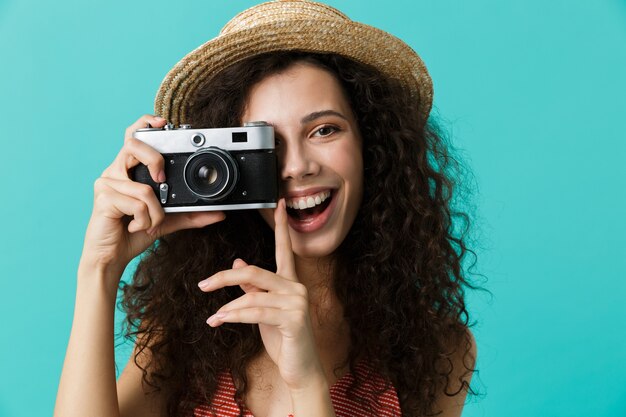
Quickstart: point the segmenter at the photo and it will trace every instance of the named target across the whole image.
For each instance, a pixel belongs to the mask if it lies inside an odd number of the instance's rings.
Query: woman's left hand
[[[258,324],[264,345],[269,356],[278,367],[281,376],[291,390],[301,390],[307,388],[308,384],[323,376],[322,366],[315,345],[309,310],[309,301],[306,287],[298,281],[288,228],[285,200],[280,201],[274,213],[277,269],[275,273],[250,265],[239,259],[234,262],[233,269],[222,271],[199,283],[201,291],[210,292],[227,286],[240,285],[246,294],[226,304],[206,321],[210,326],[217,327],[224,323],[247,323]]]

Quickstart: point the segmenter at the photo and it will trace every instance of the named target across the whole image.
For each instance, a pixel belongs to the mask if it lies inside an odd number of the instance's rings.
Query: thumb
[[[216,223],[225,219],[225,214],[221,211],[211,211],[207,212],[195,212],[170,214],[166,216],[162,224],[158,227],[156,231],[159,236],[166,235],[184,229],[201,228],[211,224]]]
[[[285,199],[283,198],[278,203],[274,213],[275,227],[275,254],[277,269],[276,273],[293,281],[298,281],[295,270],[295,265],[294,256],[292,248],[286,209]]]

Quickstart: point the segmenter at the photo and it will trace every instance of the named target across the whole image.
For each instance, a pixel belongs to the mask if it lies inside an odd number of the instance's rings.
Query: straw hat
[[[422,60],[406,43],[388,33],[373,27],[353,21],[336,9],[324,4],[305,0],[279,0],[260,4],[243,11],[226,24],[217,37],[205,43],[187,55],[171,69],[162,82],[155,100],[155,113],[175,124],[188,123],[188,110],[198,87],[219,72],[230,65],[255,55],[274,51],[295,50],[319,53],[335,53],[372,66],[388,76],[399,80],[420,103],[420,116],[423,122],[427,119],[432,103],[432,81]]]

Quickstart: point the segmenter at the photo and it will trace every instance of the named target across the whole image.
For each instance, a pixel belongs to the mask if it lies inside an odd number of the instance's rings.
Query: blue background
[[[494,296],[476,291],[468,299],[478,324],[474,330],[479,346],[479,377],[473,381],[485,395],[467,405],[463,416],[626,416],[626,134],[626,2],[622,0],[566,1],[439,0],[351,1],[327,1],[355,19],[384,29],[406,40],[424,58],[434,80],[436,111],[473,168],[478,192],[476,196],[478,271],[488,278],[486,286]],[[253,1],[178,1],[62,0],[50,1],[0,0],[0,173],[1,201],[0,280],[2,333],[0,347],[0,416],[51,416],[71,323],[75,288],[75,273],[91,208],[93,181],[115,156],[122,143],[124,129],[141,114],[152,112],[152,99],[165,72],[186,53],[213,36],[237,12],[251,5]],[[124,365],[129,347],[119,346],[119,365]]]

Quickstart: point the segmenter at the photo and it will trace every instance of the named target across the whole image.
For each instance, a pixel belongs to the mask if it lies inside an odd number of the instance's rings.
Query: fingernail
[[[199,282],[198,285],[201,289],[206,289],[209,285],[209,279],[206,279]]]
[[[216,325],[219,321],[220,320],[226,317],[226,312],[218,312],[216,313],[207,319],[206,323],[212,326]]]
[[[158,175],[158,182],[162,183],[165,182],[166,178],[164,170],[161,170]]]
[[[159,116],[157,116],[156,115],[155,120],[160,121],[164,121],[165,119]]]

